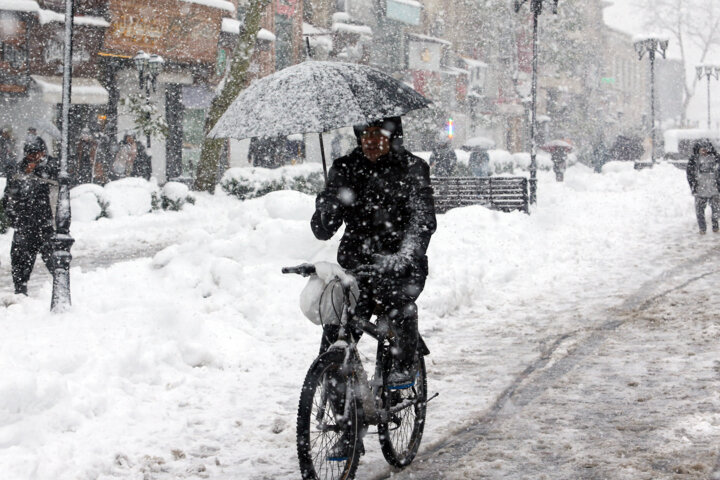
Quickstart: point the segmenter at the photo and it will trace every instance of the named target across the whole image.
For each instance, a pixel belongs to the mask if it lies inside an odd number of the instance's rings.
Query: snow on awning
[[[276,35],[271,32],[263,28],[260,28],[257,34],[257,38],[258,40],[262,40],[270,42],[275,42],[276,40]]]
[[[455,67],[446,67],[442,69],[442,73],[449,75],[455,76],[464,75],[469,75],[470,73],[468,70]]]
[[[302,31],[303,35],[330,35],[331,33],[330,31],[313,25],[307,22],[303,22],[302,27]]]
[[[10,11],[29,12],[37,12],[40,10],[39,6],[37,2],[33,0],[0,0],[0,10]]]
[[[233,3],[229,1],[223,0],[181,0],[188,3],[192,3],[196,4],[224,10],[231,12],[235,12],[235,7]]]
[[[221,30],[224,32],[239,35],[240,31],[240,22],[237,20],[229,18],[222,18],[222,25]]]
[[[73,25],[86,25],[106,28],[110,26],[110,23],[102,17],[90,16],[75,16],[73,20]],[[46,24],[52,22],[65,22],[65,14],[51,10],[40,9],[38,12],[39,20],[40,24]]]
[[[462,59],[466,64],[467,65],[472,68],[487,68],[488,64],[479,60],[463,57],[462,58]]]
[[[407,36],[412,40],[424,42],[437,43],[450,46],[453,44],[451,42],[443,39],[426,35],[408,33]]]
[[[364,25],[360,25],[345,23],[333,23],[331,28],[333,32],[354,34],[372,36],[373,34],[372,29],[368,26]]]
[[[107,104],[109,99],[108,91],[95,79],[75,77],[72,80],[71,99],[71,103],[76,104]],[[45,103],[56,104],[62,103],[62,77],[58,76],[47,76],[31,75],[31,77],[40,89],[42,95],[42,99]]]

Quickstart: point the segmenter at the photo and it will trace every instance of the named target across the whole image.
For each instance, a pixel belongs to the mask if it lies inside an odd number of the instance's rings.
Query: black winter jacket
[[[50,189],[53,182],[57,177],[57,173],[55,165],[55,159],[48,157],[47,161],[42,165],[37,166],[32,173],[27,174],[19,168],[8,180],[2,200],[5,212],[13,227],[17,230],[39,230],[48,231],[53,229],[53,223],[52,207],[50,200]]]
[[[694,144],[693,153],[690,157],[686,169],[687,179],[693,195],[697,194],[697,190],[698,162],[700,156],[699,152],[701,148],[706,148],[709,152],[710,155],[714,157],[716,161],[715,164],[716,171],[715,172],[718,188],[720,191],[720,153],[719,155],[710,141],[702,140]]]
[[[436,228],[433,192],[430,181],[429,168],[425,161],[402,148],[381,158],[374,164],[369,161],[358,147],[348,155],[335,160],[329,172],[327,184],[316,200],[316,211],[311,220],[312,230],[318,239],[327,240],[337,231],[343,222],[347,225],[338,250],[338,263],[345,268],[352,269],[364,264],[372,264],[372,254],[382,255],[400,253],[408,256],[413,264],[410,274],[426,276],[428,272],[426,252],[430,239]]]

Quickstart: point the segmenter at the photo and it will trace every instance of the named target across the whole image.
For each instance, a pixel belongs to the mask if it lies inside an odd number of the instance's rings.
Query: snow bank
[[[0,310],[4,329],[0,365],[9,366],[0,377],[0,470],[7,479],[143,478],[147,473],[160,478],[297,478],[294,425],[299,391],[305,371],[317,352],[321,331],[301,315],[297,304],[305,279],[280,274],[280,267],[304,262],[334,261],[340,233],[326,243],[314,239],[308,223],[314,209],[314,196],[285,190],[242,202],[224,195],[198,195],[196,207],[171,214],[124,216],[147,209],[151,189],[127,178],[105,188],[119,212],[113,219],[73,225],[78,252],[111,252],[120,244],[172,244],[152,257],[90,270],[72,268],[73,308],[65,314],[49,315],[50,281],[31,289],[31,296]],[[695,232],[693,206],[682,171],[667,165],[637,172],[623,162],[610,162],[599,176],[579,165],[568,168],[565,183],[555,183],[553,173],[539,172],[538,204],[531,214],[494,212],[479,206],[456,209],[438,217],[439,226],[429,246],[430,274],[419,302],[421,330],[433,353],[431,366],[434,388],[443,388],[442,372],[459,368],[442,362],[448,348],[490,351],[484,346],[457,344],[467,329],[507,331],[507,344],[491,346],[508,359],[517,354],[515,333],[529,336],[537,313],[610,307],[620,300],[620,293],[634,288],[673,264],[676,247]],[[474,409],[487,407],[476,395],[459,402],[456,395],[441,395],[434,410],[425,435],[435,439]],[[375,445],[364,459],[363,468],[383,464]],[[0,235],[0,261],[7,266],[10,235]],[[278,170],[263,173],[270,179],[283,175]],[[503,356],[494,367],[504,373]],[[460,381],[443,386],[461,390]]]

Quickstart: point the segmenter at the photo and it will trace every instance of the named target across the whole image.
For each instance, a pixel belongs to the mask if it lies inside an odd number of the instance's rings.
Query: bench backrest
[[[436,213],[443,213],[452,208],[479,204],[495,210],[508,211],[519,210],[529,213],[528,202],[528,182],[526,177],[432,177],[432,183],[434,190]]]

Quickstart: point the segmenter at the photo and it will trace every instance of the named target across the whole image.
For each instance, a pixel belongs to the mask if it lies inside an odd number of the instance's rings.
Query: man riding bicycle
[[[400,117],[390,117],[373,123],[353,127],[359,144],[351,153],[335,160],[329,171],[326,187],[316,198],[316,210],[311,221],[312,231],[319,240],[329,240],[344,222],[346,227],[338,249],[337,260],[342,267],[351,271],[366,270],[371,266],[372,275],[361,275],[358,279],[360,293],[355,312],[360,318],[369,319],[373,313],[384,314],[390,319],[396,331],[393,369],[386,381],[389,387],[399,389],[412,387],[414,380],[413,363],[418,341],[418,321],[416,301],[423,289],[428,271],[427,250],[430,239],[436,228],[433,192],[430,182],[429,168],[425,161],[407,151],[403,146],[403,131]],[[339,327],[335,325],[324,325],[321,354],[336,340]]]

